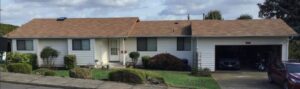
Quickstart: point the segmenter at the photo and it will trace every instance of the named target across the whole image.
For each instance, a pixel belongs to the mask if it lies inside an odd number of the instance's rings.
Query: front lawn
[[[210,77],[197,77],[189,75],[189,72],[171,71],[165,71],[149,70],[145,70],[143,71],[148,71],[160,74],[165,80],[167,84],[171,86],[187,88],[200,89],[220,89],[220,88],[214,79]],[[92,72],[93,79],[101,80],[104,79],[108,79],[108,73],[112,70],[107,70],[93,69]],[[56,72],[57,76],[66,77],[70,76],[69,75],[68,70],[57,70]]]

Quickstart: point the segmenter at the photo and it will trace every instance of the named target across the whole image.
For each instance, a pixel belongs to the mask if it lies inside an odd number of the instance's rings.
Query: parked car
[[[222,58],[221,60],[220,58],[219,64],[218,64],[220,69],[234,69],[239,70],[240,68],[240,61],[238,59],[232,58]]]
[[[268,78],[271,83],[276,83],[282,85],[284,89],[300,89],[300,63],[293,63],[289,62],[286,62],[282,63],[270,63],[268,71]]]

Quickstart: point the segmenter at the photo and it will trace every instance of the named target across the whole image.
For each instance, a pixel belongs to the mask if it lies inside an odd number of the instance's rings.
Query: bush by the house
[[[198,76],[207,77],[211,76],[211,72],[209,68],[205,68],[201,69],[203,68],[197,69],[199,68],[193,68],[191,72],[191,75]]]
[[[9,52],[8,54],[7,52],[6,62],[7,64],[14,63],[27,63],[31,65],[32,65],[33,70],[34,69],[37,69],[38,67],[37,60],[37,56],[36,54],[28,53],[23,53],[13,52]]]
[[[33,54],[29,53],[31,54],[26,54],[30,60],[29,59],[29,63],[33,66],[32,67],[33,70],[38,69],[37,56],[36,54]]]
[[[142,71],[131,69],[118,69],[120,70],[116,70],[109,73],[109,80],[114,81],[122,82],[131,83],[140,84],[144,83],[144,82],[146,78],[146,76],[144,72]]]
[[[14,63],[29,63],[30,61],[30,56],[26,54],[15,52],[8,52],[6,58],[6,62],[7,64]]]
[[[139,52],[130,52],[129,55],[129,56],[132,60],[133,64],[134,67],[137,63],[138,59],[140,55]]]
[[[54,60],[53,62],[54,58],[55,58],[59,56],[59,52],[56,50],[50,47],[45,47],[41,52],[40,56],[43,60],[45,62],[43,62],[45,67],[46,67],[50,68],[54,66]]]
[[[26,63],[10,63],[12,64],[8,64],[7,67],[8,71],[10,72],[21,73],[30,74],[32,72],[32,68],[31,65],[30,65]]]
[[[5,64],[0,64],[0,72],[7,72],[7,68]]]
[[[151,57],[149,56],[143,56],[142,59],[142,63],[145,69],[146,68],[148,67],[148,63]]]
[[[70,70],[69,69],[69,73],[70,77],[75,78],[90,79],[91,77],[91,71],[89,69],[85,68],[82,68],[76,67],[74,68]]]
[[[76,67],[76,56],[74,55],[66,55],[64,58],[64,64],[66,69],[72,69]]]
[[[167,53],[164,53],[156,55],[149,60],[148,64],[148,68],[151,69],[167,70],[189,70],[189,66],[183,62],[182,63],[181,59],[177,58],[177,57]]]
[[[55,76],[56,75],[55,71],[49,69],[43,68],[39,69],[38,69],[34,71],[34,74],[42,75],[47,76]]]

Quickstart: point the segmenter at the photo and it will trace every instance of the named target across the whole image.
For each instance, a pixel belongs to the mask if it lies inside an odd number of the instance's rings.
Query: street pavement
[[[44,86],[30,85],[23,84],[9,83],[0,82],[0,89],[64,89],[62,88],[48,87]]]

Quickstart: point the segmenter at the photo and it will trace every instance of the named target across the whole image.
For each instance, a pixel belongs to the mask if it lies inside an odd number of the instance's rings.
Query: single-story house
[[[135,17],[125,17],[123,18],[79,18],[39,19],[34,19],[6,35],[6,37],[12,40],[12,51],[15,52],[40,54],[41,50],[46,47],[51,47],[59,51],[60,55],[55,61],[55,66],[63,66],[63,57],[68,54],[72,54],[76,55],[78,65],[106,65],[112,62],[118,62],[123,65],[125,65],[127,61],[131,61],[128,55],[130,52],[137,51],[143,56],[153,56],[160,53],[169,53],[182,59],[187,59],[190,65],[195,64],[200,68],[208,68],[214,71],[217,65],[216,61],[219,48],[230,46],[232,48],[242,46],[250,46],[253,48],[270,48],[274,55],[276,54],[278,59],[283,60],[288,60],[288,51],[289,37],[292,36],[297,35],[284,21],[279,19],[249,20],[176,20],[154,21],[142,21]],[[38,57],[38,64],[42,66],[42,61],[40,57]],[[277,50],[277,53],[272,51]]]

